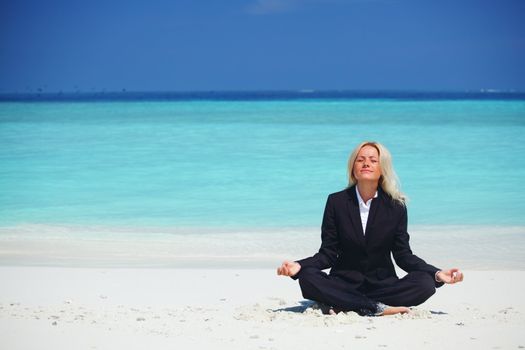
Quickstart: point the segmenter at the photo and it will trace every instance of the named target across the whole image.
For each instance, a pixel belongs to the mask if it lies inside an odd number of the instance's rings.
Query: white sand
[[[224,269],[86,268],[2,266],[0,270],[0,349],[185,349],[202,348],[225,349],[423,349],[512,349],[525,348],[525,302],[522,296],[525,283],[525,271],[465,271],[465,281],[461,284],[444,286],[428,301],[406,316],[360,317],[353,313],[326,316],[311,308],[303,299],[297,282],[288,278],[276,276],[274,269]]]
[[[302,258],[318,250],[320,235],[317,228],[246,232],[178,231],[150,230],[146,236],[142,229],[101,234],[96,227],[86,234],[85,228],[29,225],[0,229],[0,350],[35,349],[188,349],[201,348],[224,349],[444,349],[525,349],[525,302],[522,296],[525,285],[525,227],[418,227],[413,230],[411,245],[416,254],[439,267],[462,267],[466,277],[464,283],[440,288],[431,299],[406,316],[363,317],[350,313],[333,316],[323,315],[302,297],[297,281],[276,275],[274,270],[284,258]]]
[[[0,266],[12,265],[21,266],[118,267],[163,267],[178,268],[218,266],[232,268],[239,266],[246,268],[272,268],[284,258],[297,259],[311,255],[318,250],[321,242],[319,227],[304,228],[232,229],[220,231],[210,228],[102,228],[94,226],[20,225],[11,227],[0,227]],[[525,226],[416,226],[411,228],[411,247],[416,254],[435,266],[445,267],[451,264],[470,270],[525,270]]]

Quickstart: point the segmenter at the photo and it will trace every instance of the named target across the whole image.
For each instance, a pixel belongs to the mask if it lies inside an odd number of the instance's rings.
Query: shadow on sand
[[[277,312],[281,311],[297,313],[303,313],[309,308],[319,308],[322,310],[324,305],[320,305],[320,304],[314,301],[308,300],[303,300],[299,301],[299,303],[301,305],[289,307],[276,309],[272,309],[273,312]],[[430,310],[429,312],[433,315],[447,315],[447,313],[442,311],[436,311]]]

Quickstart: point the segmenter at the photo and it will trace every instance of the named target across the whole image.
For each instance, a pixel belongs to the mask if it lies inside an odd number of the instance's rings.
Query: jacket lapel
[[[365,232],[365,240],[366,244],[368,244],[374,235],[374,225],[377,213],[378,212],[380,207],[381,207],[381,203],[383,199],[383,191],[380,186],[379,188],[378,186],[378,197],[373,199],[371,204]]]
[[[347,189],[349,195],[348,206],[349,215],[352,223],[352,227],[351,232],[353,240],[355,241],[364,248],[365,246],[365,238],[362,226],[360,214],[358,201],[356,193],[355,185]]]

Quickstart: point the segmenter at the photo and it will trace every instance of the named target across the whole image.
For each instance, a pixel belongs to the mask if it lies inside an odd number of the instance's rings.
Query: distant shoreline
[[[72,92],[48,92],[12,93],[0,93],[0,102],[94,102],[135,101],[253,101],[322,100],[346,100],[375,99],[431,101],[454,100],[525,100],[525,92],[508,90],[481,89],[483,90],[452,91],[369,90],[274,90],[232,91],[172,91],[156,92],[124,91]]]

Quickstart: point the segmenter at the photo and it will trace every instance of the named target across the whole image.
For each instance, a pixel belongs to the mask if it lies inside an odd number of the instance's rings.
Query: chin
[[[368,176],[364,176],[359,178],[356,180],[361,181],[371,181],[378,182],[379,180],[379,178]]]

